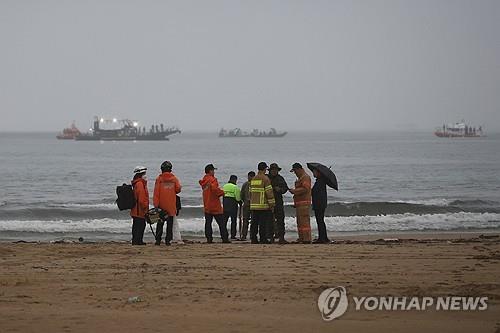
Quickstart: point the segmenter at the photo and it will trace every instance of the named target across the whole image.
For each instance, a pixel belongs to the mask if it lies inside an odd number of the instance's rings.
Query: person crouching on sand
[[[138,166],[133,170],[134,176],[132,182],[133,189],[136,200],[136,204],[131,210],[130,214],[133,220],[132,227],[132,245],[143,245],[147,244],[143,241],[144,230],[146,225],[145,216],[148,211],[149,207],[149,197],[147,185],[147,181],[146,174],[147,168],[143,166]]]
[[[310,209],[311,203],[311,179],[300,163],[294,163],[290,172],[294,172],[297,178],[295,182],[295,188],[289,190],[293,195],[295,210],[296,208],[296,217],[298,233],[298,243],[311,243]]]
[[[224,192],[219,186],[218,180],[215,177],[215,168],[212,163],[205,166],[205,176],[199,182],[203,192],[203,199],[205,218],[205,235],[207,239],[207,243],[212,243],[213,237],[212,224],[214,217],[219,227],[220,233],[223,243],[229,243],[227,227],[224,221],[223,209],[221,204],[220,199],[224,194]]]
[[[172,172],[172,163],[168,161],[164,161],[161,165],[161,169],[162,173],[157,177],[155,184],[153,200],[154,207],[162,209],[167,216],[166,220],[167,224],[166,231],[165,244],[169,246],[173,237],[173,222],[174,218],[177,214],[177,202],[176,195],[181,192],[181,185],[178,179]],[[156,235],[156,240],[155,245],[160,245],[163,232],[164,221],[157,222]]]

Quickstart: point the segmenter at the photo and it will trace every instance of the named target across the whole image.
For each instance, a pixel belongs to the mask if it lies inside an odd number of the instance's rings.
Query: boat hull
[[[483,136],[481,135],[475,135],[471,134],[465,135],[450,133],[437,132],[433,133],[438,137],[447,138],[478,138]]]
[[[281,138],[283,137],[288,133],[286,132],[282,133],[273,135],[250,135],[252,134],[246,135],[219,135],[220,138],[262,138]]]
[[[169,141],[169,138],[168,138],[164,136],[145,136],[123,137],[108,137],[92,136],[89,135],[85,136],[79,136],[74,139],[77,141]]]

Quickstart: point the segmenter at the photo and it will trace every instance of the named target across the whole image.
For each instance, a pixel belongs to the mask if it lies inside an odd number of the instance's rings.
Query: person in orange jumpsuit
[[[154,207],[162,209],[166,215],[165,222],[167,223],[166,232],[165,243],[168,247],[172,241],[173,235],[172,231],[173,225],[173,219],[177,214],[177,202],[176,195],[181,192],[181,185],[177,177],[172,172],[172,163],[169,161],[164,161],[161,165],[161,169],[162,173],[158,176],[155,183],[153,201]],[[164,220],[157,223],[156,234],[156,240],[155,245],[160,245],[163,232]]]

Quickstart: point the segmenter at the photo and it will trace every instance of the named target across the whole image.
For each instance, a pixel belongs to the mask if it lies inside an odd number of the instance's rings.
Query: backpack
[[[120,186],[117,186],[116,190],[117,196],[116,203],[120,211],[125,210],[132,209],[136,204],[136,200],[134,192],[132,185],[124,184]]]

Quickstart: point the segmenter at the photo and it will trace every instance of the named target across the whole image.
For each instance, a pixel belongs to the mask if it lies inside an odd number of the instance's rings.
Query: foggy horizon
[[[253,2],[209,1],[158,2],[154,1],[25,2],[1,1],[0,6],[0,72],[0,108],[2,116],[0,132],[58,132],[75,121],[80,130],[88,131],[94,116],[137,120],[146,127],[154,123],[179,126],[184,132],[214,132],[221,128],[266,129],[272,127],[286,131],[432,131],[441,125],[464,120],[474,126],[484,126],[486,133],[499,132],[500,125],[500,1],[390,1],[380,2],[323,1]]]

